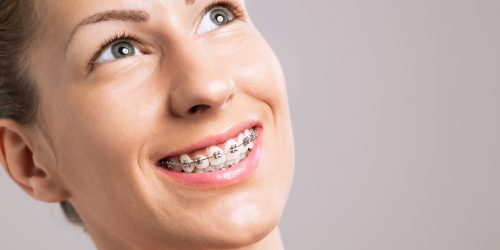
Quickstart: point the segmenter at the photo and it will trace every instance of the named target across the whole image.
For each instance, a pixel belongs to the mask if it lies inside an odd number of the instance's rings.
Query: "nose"
[[[190,118],[210,113],[218,112],[225,108],[230,102],[235,93],[235,85],[233,80],[226,74],[222,63],[218,64],[215,58],[212,58],[202,45],[193,40],[187,41],[186,39],[173,48],[168,54],[167,59],[169,62],[167,68],[173,69],[166,71],[172,81],[169,94],[169,110],[175,116]]]

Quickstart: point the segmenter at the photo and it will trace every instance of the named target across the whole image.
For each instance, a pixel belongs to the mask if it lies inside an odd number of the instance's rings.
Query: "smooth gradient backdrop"
[[[281,225],[282,234],[286,249],[293,250],[499,250],[500,244],[500,0],[347,0],[299,0],[276,1],[246,0],[255,22],[281,59],[287,79],[296,141],[296,172],[294,186]],[[57,205],[49,205],[30,200],[2,171],[0,175],[0,250],[42,249],[65,250],[86,250],[95,248],[82,230],[66,223]]]

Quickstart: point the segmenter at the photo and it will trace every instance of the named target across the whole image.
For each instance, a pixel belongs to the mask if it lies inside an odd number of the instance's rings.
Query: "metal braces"
[[[220,151],[216,151],[212,156],[201,159],[197,159],[193,161],[189,162],[186,161],[178,162],[171,160],[163,160],[159,161],[159,165],[172,169],[176,167],[187,167],[191,165],[192,164],[201,164],[203,161],[211,159],[211,158],[218,159],[222,157],[222,153]],[[234,145],[230,147],[229,151],[223,152],[226,153],[235,153],[239,147],[244,147],[248,145],[250,143],[256,140],[257,136],[257,133],[255,129],[250,129],[250,135],[246,137],[243,138],[242,143],[238,145]],[[244,152],[245,156],[246,157],[251,150],[252,149],[248,149],[247,152]]]

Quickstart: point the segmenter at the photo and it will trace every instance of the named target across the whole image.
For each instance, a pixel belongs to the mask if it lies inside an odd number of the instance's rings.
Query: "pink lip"
[[[223,134],[209,137],[193,145],[182,150],[176,151],[170,154],[172,156],[191,152],[201,148],[205,148],[211,145],[219,144],[235,136],[240,132],[247,128],[255,127],[257,132],[257,137],[254,143],[254,148],[246,158],[242,161],[228,169],[205,173],[190,174],[186,173],[172,171],[158,166],[157,169],[176,182],[195,188],[219,188],[229,186],[243,181],[253,174],[257,167],[262,155],[262,142],[263,128],[256,122],[249,122],[233,127]]]

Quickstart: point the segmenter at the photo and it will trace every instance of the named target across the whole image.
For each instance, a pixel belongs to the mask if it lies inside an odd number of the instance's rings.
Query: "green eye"
[[[210,17],[213,23],[219,26],[223,25],[231,21],[231,15],[224,9],[218,8],[220,9],[215,9],[210,12]]]
[[[116,58],[122,58],[127,56],[131,56],[135,55],[135,51],[136,53],[134,46],[130,42],[124,41],[119,41],[121,42],[116,43],[111,46],[112,55]]]
[[[133,42],[126,40],[122,40],[117,42],[116,42],[107,47],[99,56],[96,61],[96,63],[102,63],[119,59],[131,56],[139,55],[143,55],[142,54],[135,46]]]
[[[225,7],[216,6],[208,11],[202,18],[197,33],[200,35],[209,32],[218,28],[235,20],[235,15],[232,11]]]

